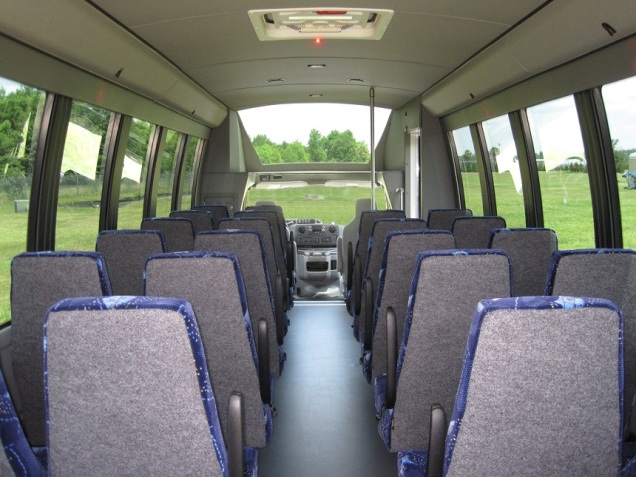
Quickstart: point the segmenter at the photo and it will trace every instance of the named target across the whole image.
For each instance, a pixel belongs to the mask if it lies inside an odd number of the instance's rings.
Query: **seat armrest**
[[[386,324],[387,330],[387,376],[386,393],[385,408],[390,409],[394,407],[396,398],[397,376],[398,343],[397,334],[397,323],[394,311],[392,307],[388,307],[387,310]]]
[[[282,345],[285,333],[285,313],[283,301],[283,294],[284,292],[282,278],[278,275],[275,282],[274,287],[274,303],[276,318],[276,331],[277,341],[279,345]]]
[[[431,406],[428,458],[427,477],[442,477],[443,473],[445,449],[445,442],[447,431],[447,426],[445,412],[440,404],[436,403]]]
[[[242,398],[239,393],[232,393],[229,399],[228,408],[229,406],[228,419],[228,437],[227,441],[229,465],[229,477],[243,477],[244,472],[243,451],[243,423]]]
[[[289,282],[293,284],[293,273],[295,268],[295,264],[294,243],[293,232],[291,232],[290,238],[287,242],[287,273]]]
[[[270,361],[268,329],[267,321],[264,319],[260,319],[258,323],[257,340],[257,348],[259,367],[258,371],[261,396],[263,402],[267,404],[271,404],[270,378]]]
[[[347,258],[346,273],[347,271],[346,280],[346,291],[350,291],[352,287],[353,273],[353,246],[351,242],[347,242]]]
[[[353,296],[354,311],[354,315],[359,315],[361,307],[361,297],[362,275],[362,268],[360,256],[356,254],[354,262],[354,266],[352,287],[351,292]]]
[[[360,318],[363,320],[364,338],[364,351],[370,351],[372,347],[372,336],[373,332],[372,328],[374,305],[375,302],[373,289],[373,280],[368,276],[364,284],[365,308],[364,315]]]

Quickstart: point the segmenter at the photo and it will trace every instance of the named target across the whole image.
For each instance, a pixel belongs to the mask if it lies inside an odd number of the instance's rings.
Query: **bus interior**
[[[313,476],[538,475],[636,475],[636,422],[631,419],[636,383],[636,0],[411,0],[320,5],[292,1],[0,0],[0,411],[0,475],[177,475],[200,475],[199,459],[210,475]],[[566,338],[538,325],[534,335],[521,326],[501,339],[491,361],[470,349],[492,337],[478,328],[499,317],[496,297],[512,318],[516,309],[530,321],[547,319],[549,310],[613,324],[595,336],[591,325]],[[182,378],[181,361],[189,374],[183,389],[200,390],[203,404],[203,429],[194,457],[170,417],[134,424],[160,401],[181,403],[150,382]],[[63,325],[75,313],[89,319],[105,310],[121,319],[134,307],[138,316],[185,322],[184,337],[204,344],[155,355],[145,337],[155,325],[124,334],[131,324],[100,328]],[[478,371],[502,361],[515,376],[489,381],[492,394],[480,401]],[[171,362],[172,367],[135,378],[133,363],[144,354]],[[502,234],[541,230],[544,235],[509,250]],[[116,231],[157,241],[155,252],[138,251]],[[52,263],[61,256],[90,262],[97,274]],[[212,321],[224,314],[227,337],[213,343]],[[233,354],[213,358],[231,341],[233,353],[247,353],[248,371]],[[451,337],[453,312],[466,324]],[[518,281],[524,273],[536,281],[526,289]],[[482,416],[486,437],[470,423]],[[144,411],[128,411],[127,398]],[[588,269],[568,265],[579,258]],[[514,262],[525,252],[527,263]]]

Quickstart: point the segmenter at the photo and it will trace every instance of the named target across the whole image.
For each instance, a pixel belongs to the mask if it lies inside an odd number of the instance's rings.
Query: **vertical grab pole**
[[[374,98],[375,94],[372,86],[369,91],[370,97],[370,143],[371,163],[371,193],[372,209],[376,210],[375,189],[375,183],[376,169],[375,154],[374,123]]]

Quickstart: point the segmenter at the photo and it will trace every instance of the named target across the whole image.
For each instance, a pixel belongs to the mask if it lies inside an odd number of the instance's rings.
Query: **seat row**
[[[401,210],[367,210],[361,211],[357,225],[357,239],[351,242],[348,238],[352,224],[347,224],[343,233],[342,249],[346,248],[348,252],[342,254],[347,260],[347,265],[343,267],[346,284],[344,291],[347,307],[350,313],[354,317],[359,314],[362,303],[362,290],[373,244],[382,248],[382,234],[391,230],[389,225],[377,234],[381,237],[375,236],[374,228],[377,221],[391,219],[404,221],[405,213]],[[410,227],[404,223],[396,228],[416,228],[434,230],[442,230],[451,232],[455,238],[457,248],[467,249],[472,248],[487,248],[491,230],[497,228],[506,228],[506,220],[498,216],[491,216],[473,217],[471,209],[434,209],[429,211],[428,220],[414,219]]]
[[[35,469],[51,468],[50,437],[51,425],[45,426],[51,405],[70,402],[71,396],[51,400],[43,376],[52,376],[51,368],[43,369],[48,362],[43,343],[64,351],[68,343],[56,345],[41,324],[47,309],[62,298],[87,296],[94,297],[80,305],[85,310],[118,309],[120,303],[143,303],[142,309],[149,307],[147,298],[110,298],[106,305],[100,297],[112,295],[109,273],[131,282],[118,284],[125,289],[130,283],[135,295],[174,297],[185,301],[195,312],[198,338],[192,338],[194,332],[189,328],[190,338],[200,342],[204,350],[196,354],[204,357],[216,401],[216,410],[225,442],[232,438],[228,428],[232,426],[235,395],[240,396],[239,414],[244,419],[237,426],[245,434],[237,441],[246,446],[244,468],[255,471],[256,452],[250,448],[265,446],[271,434],[273,381],[281,374],[286,356],[281,346],[287,317],[276,313],[268,275],[263,240],[259,232],[252,230],[231,229],[201,233],[196,238],[200,252],[166,252],[162,231],[148,230],[104,234],[98,237],[97,250],[103,248],[105,255],[95,252],[45,252],[20,254],[12,261],[12,363],[1,363],[12,392],[3,394],[6,411],[15,403],[20,419],[7,417],[4,422],[12,424],[12,431],[6,434],[3,426],[2,439],[14,469],[23,468],[25,459],[29,458]],[[120,339],[119,334],[87,334],[100,337],[88,347],[129,349],[121,354],[131,357],[135,343],[146,343],[145,326],[130,334],[133,341]],[[110,366],[119,377],[110,386],[134,387],[121,367],[103,359],[96,367],[87,367],[89,374],[102,366]],[[24,430],[27,439],[20,453],[10,452],[20,440],[17,430]],[[127,270],[135,262],[142,263],[142,272]],[[110,252],[121,255],[117,261],[103,259]],[[59,364],[56,372],[67,373],[65,364]],[[150,422],[154,419],[142,413],[138,416]],[[141,444],[129,450],[148,450]],[[160,309],[167,308],[164,302],[157,304]],[[210,420],[211,413],[204,404],[206,414]],[[185,313],[186,324],[192,320]]]
[[[293,306],[293,291],[295,284],[295,277],[293,261],[292,245],[289,239],[286,225],[281,206],[271,205],[254,206],[242,211],[236,212],[232,218],[227,217],[227,210],[222,206],[215,206],[203,205],[191,210],[172,211],[169,217],[159,217],[147,218],[142,221],[140,228],[144,230],[159,230],[163,232],[167,251],[189,251],[194,250],[194,238],[199,233],[212,230],[239,229],[258,230],[263,236],[272,283],[279,277],[283,294],[283,305],[286,310]],[[215,216],[209,209],[215,210]]]
[[[630,416],[636,389],[636,319],[634,315],[636,275],[636,251],[595,249],[591,250],[558,251],[553,254],[544,294],[555,296],[513,297],[507,301],[495,300],[488,306],[496,316],[498,309],[507,309],[515,319],[504,334],[496,327],[488,330],[493,341],[487,366],[494,370],[493,359],[500,367],[499,372],[516,369],[517,361],[527,359],[522,372],[497,376],[501,381],[487,381],[480,390],[485,391],[480,424],[486,426],[485,434],[508,431],[499,427],[512,419],[523,406],[529,406],[530,429],[523,420],[512,437],[520,439],[532,454],[532,440],[539,431],[531,429],[534,424],[549,422],[557,429],[576,417],[580,420],[569,423],[573,448],[583,445],[577,437],[592,431],[602,412],[589,416],[596,410],[613,408],[613,433],[607,434],[607,421],[603,420],[604,430],[594,435],[591,449],[618,443],[631,438]],[[409,462],[407,468],[424,467],[434,433],[446,435],[447,425],[436,423],[435,417],[443,410],[445,416],[458,413],[458,406],[466,406],[466,395],[460,378],[470,379],[475,350],[464,351],[477,325],[471,319],[476,303],[489,298],[511,296],[512,284],[509,258],[502,250],[443,250],[417,253],[407,299],[398,308],[388,306],[376,323],[372,349],[365,353],[364,368],[369,378],[373,375],[376,407],[380,420],[378,429],[389,451],[400,452],[400,460]],[[612,308],[614,315],[621,314],[620,329],[603,327],[602,320],[595,325],[585,310],[575,314],[581,321],[570,326],[561,315],[535,311],[596,307],[600,301],[600,308]],[[556,417],[553,398],[562,399],[581,392],[594,402],[568,404],[568,409],[576,409],[577,416],[564,412]],[[628,465],[633,453],[633,444],[629,443],[610,454],[615,464]],[[447,471],[457,436],[458,422],[452,421],[446,443]],[[495,455],[499,441],[490,448],[480,447],[484,437],[479,437],[469,445],[468,453]],[[618,355],[615,344],[608,349],[602,346],[608,334],[624,348]],[[614,382],[608,399],[607,375],[620,378],[620,393]],[[545,474],[529,466],[529,475],[562,475],[546,466]],[[514,401],[502,404],[500,393],[518,393]],[[507,475],[505,470],[494,472],[491,468],[476,475]],[[588,366],[604,376],[603,381],[587,374]],[[595,382],[591,390],[582,386],[580,380]],[[518,317],[512,312],[517,308],[529,308]],[[549,344],[542,343],[544,333],[551,336]],[[593,472],[573,475],[617,475]],[[466,467],[451,475],[465,475]],[[546,368],[555,371],[549,376],[544,375]],[[444,438],[439,452],[444,456]],[[428,475],[417,472],[400,475]],[[579,459],[583,466],[589,465],[585,459]],[[604,392],[597,392],[599,381]],[[549,320],[555,320],[555,330]],[[386,374],[380,372],[386,364]],[[524,401],[530,395],[531,404]]]
[[[400,452],[400,475],[426,475],[430,435],[437,434],[434,470],[427,475],[441,475],[442,467],[448,472],[459,426],[451,427],[446,442],[446,463],[443,458],[446,424],[439,424],[440,411],[458,413],[461,390],[457,391],[462,371],[465,344],[470,337],[472,309],[484,298],[518,295],[561,295],[606,298],[624,317],[624,361],[605,361],[603,355],[595,356],[621,376],[620,405],[615,399],[613,412],[619,414],[619,438],[601,440],[605,445],[631,438],[630,419],[636,384],[634,295],[636,254],[631,250],[586,250],[557,252],[556,234],[548,229],[491,229],[491,218],[455,219],[455,225],[477,224],[481,250],[460,250],[451,231],[427,230],[423,220],[398,218],[379,218],[385,211],[365,213],[375,218],[365,225],[372,230],[368,240],[367,254],[357,311],[355,300],[351,300],[354,317],[354,334],[362,342],[364,373],[370,382],[373,378],[380,432],[389,451]],[[597,299],[534,297],[498,302],[496,308],[564,309],[596,307]],[[588,475],[616,475],[616,470],[624,464],[623,475],[633,471],[633,444],[627,443],[623,448],[612,447],[613,473]],[[487,452],[474,450],[475,442],[471,441],[469,453],[492,455],[502,443],[498,442]],[[508,475],[505,470],[492,473],[496,466],[476,473],[480,475]],[[484,405],[498,407],[492,393]],[[576,353],[565,357],[568,363],[578,363]],[[469,465],[453,475],[463,475],[472,464],[468,456]],[[465,374],[468,360],[475,352],[466,350]],[[586,469],[587,462],[581,458],[578,469]],[[544,389],[539,389],[536,398],[540,404]],[[531,475],[547,475],[529,467]],[[599,398],[599,402],[608,409],[608,399]],[[532,347],[533,335],[523,343]],[[354,259],[360,259],[360,242]],[[544,470],[552,476],[560,472]],[[361,220],[360,235],[365,239]],[[508,468],[494,460],[501,469]],[[522,314],[534,316],[531,310]],[[576,342],[577,335],[568,337]],[[574,447],[582,444],[575,439]],[[371,320],[359,318],[371,315]]]

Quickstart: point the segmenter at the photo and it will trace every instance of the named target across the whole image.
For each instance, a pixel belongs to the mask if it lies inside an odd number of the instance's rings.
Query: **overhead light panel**
[[[395,11],[387,9],[303,8],[295,9],[249,10],[248,14],[256,34],[261,41],[288,40],[314,38],[372,40],[378,40],[382,38]]]

